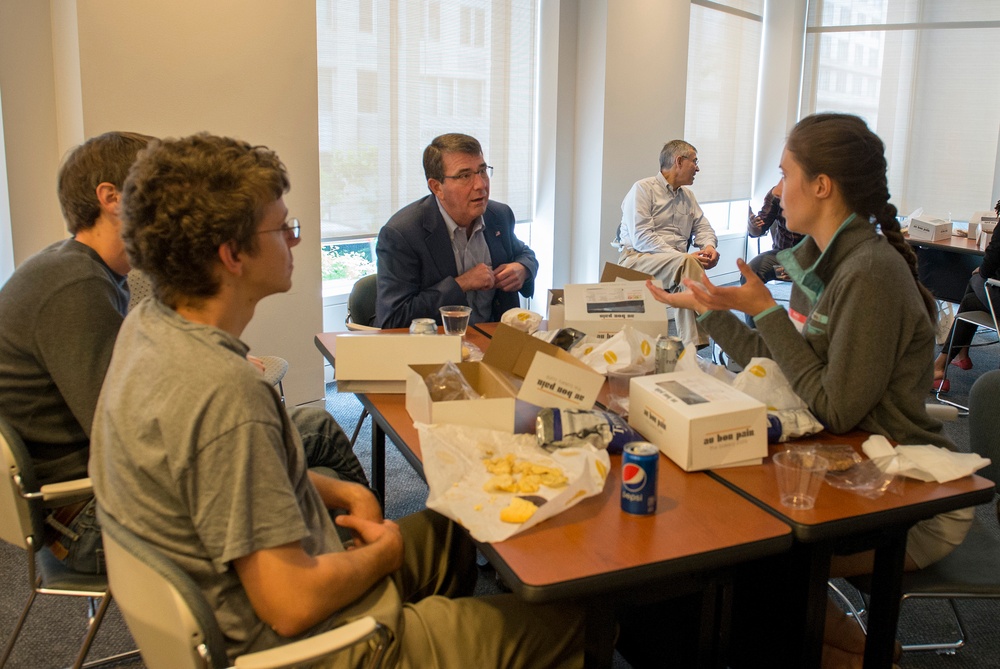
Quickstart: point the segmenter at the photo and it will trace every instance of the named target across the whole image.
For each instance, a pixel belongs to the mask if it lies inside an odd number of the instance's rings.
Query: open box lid
[[[587,409],[592,408],[604,383],[604,377],[562,349],[502,323],[497,329],[483,359],[484,364],[524,380],[517,394],[518,399],[543,407]]]
[[[654,278],[653,275],[629,268],[608,262],[606,262],[603,269],[600,280],[602,282],[613,282],[621,280],[628,281],[643,281]]]

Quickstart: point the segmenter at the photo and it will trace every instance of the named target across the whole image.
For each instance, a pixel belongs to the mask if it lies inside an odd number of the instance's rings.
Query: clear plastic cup
[[[446,335],[455,335],[464,336],[467,329],[471,312],[471,307],[463,305],[440,306],[440,312],[442,319],[443,328]]]
[[[812,509],[828,468],[828,460],[808,450],[788,450],[775,454],[773,458],[781,502],[784,506],[801,510]]]

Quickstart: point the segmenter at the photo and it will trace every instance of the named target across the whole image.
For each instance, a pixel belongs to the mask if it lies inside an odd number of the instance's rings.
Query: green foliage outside
[[[366,257],[365,253],[354,251],[341,252],[340,247],[335,245],[324,245],[322,249],[322,274],[323,280],[343,279],[357,279],[376,272],[376,266],[370,257]]]

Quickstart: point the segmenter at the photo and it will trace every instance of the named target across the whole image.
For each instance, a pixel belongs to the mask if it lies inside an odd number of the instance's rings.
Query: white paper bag
[[[475,540],[486,542],[498,542],[554,516],[585,498],[600,493],[611,465],[607,452],[587,445],[559,449],[551,454],[538,446],[534,435],[518,434],[450,424],[429,425],[417,423],[425,472],[429,488],[427,506],[454,520],[467,529]],[[568,485],[555,488],[542,486],[538,492],[527,494],[488,492],[483,487],[493,476],[485,467],[484,459],[502,457],[509,453],[533,463],[559,467],[568,479]],[[539,506],[537,510],[525,523],[513,524],[500,521],[500,512],[509,505],[514,495],[529,498]]]

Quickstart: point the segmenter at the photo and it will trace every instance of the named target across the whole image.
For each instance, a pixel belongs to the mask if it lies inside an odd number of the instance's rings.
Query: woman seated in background
[[[945,366],[948,362],[968,371],[974,366],[968,352],[977,328],[974,324],[964,321],[958,321],[955,325],[934,363],[934,379],[932,390],[946,392],[950,391],[950,383],[945,377]],[[990,311],[987,304],[985,280],[991,278],[996,279],[1000,278],[1000,235],[994,235],[986,250],[981,266],[974,271],[959,307],[958,313],[974,311]],[[1000,200],[994,208],[1000,217]],[[948,360],[949,345],[951,347],[952,359]],[[1000,309],[1000,304],[994,304],[994,308]]]
[[[808,236],[792,249],[779,252],[777,257],[794,284],[787,313],[777,305],[766,287],[742,260],[736,261],[746,283],[737,287],[716,287],[707,279],[702,283],[686,281],[689,291],[671,294],[648,284],[658,300],[672,306],[697,310],[709,334],[736,363],[745,366],[753,356],[774,358],[797,393],[830,432],[842,433],[857,429],[882,435],[901,444],[932,444],[953,449],[939,422],[929,417],[925,405],[927,382],[931,377],[936,313],[934,298],[917,280],[916,257],[901,235],[895,206],[889,203],[884,144],[858,116],[818,113],[799,121],[789,136],[780,163],[783,184],[782,205],[789,230]],[[916,570],[941,559],[963,540],[974,516],[971,508],[943,514],[914,525],[908,534],[906,570]],[[864,638],[832,602],[828,610],[824,666],[861,666]],[[834,557],[831,572],[836,577],[870,572],[874,552]],[[748,328],[729,310],[734,309],[753,317],[757,330]]]

